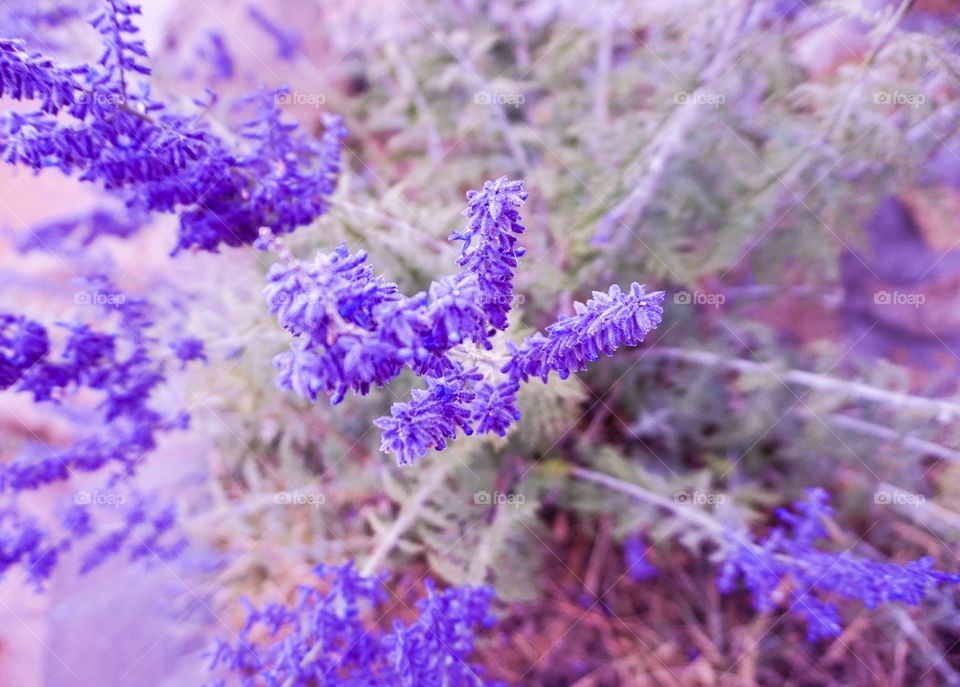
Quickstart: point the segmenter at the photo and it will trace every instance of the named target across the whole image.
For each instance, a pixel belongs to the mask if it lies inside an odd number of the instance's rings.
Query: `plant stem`
[[[404,504],[397,518],[384,537],[380,540],[361,570],[361,574],[365,576],[372,576],[396,545],[402,535],[412,526],[430,495],[440,486],[447,475],[453,462],[450,457],[438,459],[425,480],[411,499]]]
[[[937,415],[939,419],[946,420],[960,418],[960,403],[948,400],[939,400],[881,388],[863,383],[800,370],[786,370],[781,374],[767,363],[724,357],[712,352],[700,350],[688,350],[675,347],[661,346],[647,350],[647,355],[708,366],[717,366],[743,373],[767,372],[786,384],[794,384],[820,391],[841,393],[860,400],[876,402],[898,407],[921,411]]]

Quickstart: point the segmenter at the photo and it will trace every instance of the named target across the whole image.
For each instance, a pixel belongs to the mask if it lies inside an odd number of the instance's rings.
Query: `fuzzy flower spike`
[[[372,387],[384,386],[406,369],[425,380],[425,388],[414,389],[409,400],[393,404],[390,415],[374,421],[382,431],[381,449],[395,456],[400,464],[411,464],[431,450],[441,450],[459,434],[494,433],[504,437],[521,416],[516,400],[521,384],[533,376],[546,380],[553,369],[562,377],[623,346],[636,346],[661,321],[663,292],[647,293],[635,282],[626,293],[615,285],[583,304],[577,303],[574,316],[565,316],[518,347],[510,342],[511,358],[505,367],[488,377],[462,365],[465,342],[491,349],[490,337],[506,326],[514,295],[514,272],[524,251],[517,238],[524,231],[518,210],[527,197],[521,181],[502,177],[467,195],[467,228],[450,236],[464,243],[458,261],[461,271],[435,280],[427,290],[411,297],[403,296],[395,285],[374,277],[363,251],[352,254],[343,245],[330,255],[319,254],[312,263],[299,262],[281,249],[282,259],[271,269],[265,294],[271,311],[296,340],[289,351],[275,358],[280,384],[313,401],[325,390],[335,404],[349,391],[365,395]]]

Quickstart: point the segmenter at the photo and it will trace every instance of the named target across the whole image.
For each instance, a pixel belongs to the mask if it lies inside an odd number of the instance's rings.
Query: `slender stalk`
[[[840,393],[859,400],[874,402],[933,414],[944,420],[960,418],[960,403],[950,400],[939,400],[880,388],[863,383],[800,370],[787,370],[781,373],[766,363],[734,358],[727,358],[712,352],[700,350],[690,350],[674,347],[660,346],[648,350],[645,355],[707,366],[717,366],[743,373],[765,372],[774,376],[786,384],[793,384],[821,391]]]
[[[960,463],[960,451],[937,443],[906,435],[887,427],[841,414],[831,414],[825,418],[827,422],[839,428],[856,433],[887,441],[900,443],[904,447],[922,453],[929,454],[948,461]],[[806,411],[798,411],[799,414],[805,417],[812,417],[813,413]]]
[[[427,477],[412,498],[405,503],[393,524],[384,537],[380,540],[361,570],[361,574],[368,576],[373,575],[396,545],[402,535],[415,523],[416,519],[430,495],[440,486],[451,468],[453,461],[447,457],[437,460]]]
[[[595,483],[627,495],[649,504],[669,510],[677,516],[714,534],[722,536],[727,530],[724,526],[710,518],[707,514],[694,508],[682,505],[645,489],[637,485],[603,473],[579,466],[571,469],[570,474],[578,479]]]

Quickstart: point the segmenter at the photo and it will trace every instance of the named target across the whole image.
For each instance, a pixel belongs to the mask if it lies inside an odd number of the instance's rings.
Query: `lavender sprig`
[[[786,589],[789,611],[807,621],[807,636],[810,641],[839,635],[843,626],[839,610],[835,603],[825,600],[821,595],[834,594],[843,598],[860,601],[868,608],[875,608],[881,604],[896,602],[919,605],[939,584],[960,584],[960,576],[934,570],[932,557],[924,557],[901,565],[873,561],[855,556],[848,551],[834,552],[817,549],[814,543],[827,535],[822,521],[832,514],[827,493],[821,489],[810,489],[805,499],[794,504],[794,511],[781,510],[777,513],[786,526],[774,528],[765,539],[755,542],[746,531],[730,535],[727,553],[718,578],[718,586],[725,594],[733,591],[739,578],[751,593],[755,609],[768,612],[784,601],[781,594]]]
[[[319,684],[331,687],[450,685],[468,687],[499,685],[483,678],[481,669],[469,662],[478,630],[492,626],[493,620],[488,610],[494,592],[488,587],[460,587],[439,591],[428,580],[426,596],[417,602],[418,617],[408,624],[395,620],[391,630],[378,629],[371,621],[380,615],[386,595],[379,579],[361,576],[350,563],[339,567],[317,566],[318,586],[301,586],[296,600],[288,606],[274,603],[257,608],[248,603],[249,614],[236,643],[219,642],[212,655],[211,670],[221,677],[210,684],[255,687]]]
[[[469,219],[466,229],[451,233],[450,239],[464,241],[458,264],[477,275],[479,285],[483,295],[482,305],[490,323],[498,329],[505,329],[513,300],[513,284],[514,272],[525,249],[519,246],[517,236],[526,230],[520,222],[519,209],[527,197],[521,180],[511,181],[505,176],[493,181],[487,181],[481,191],[471,191],[467,194],[468,204],[462,214]]]
[[[270,271],[264,294],[279,323],[296,338],[290,350],[275,357],[279,384],[314,402],[323,391],[337,404],[348,391],[365,395],[372,387],[386,385],[406,368],[426,379],[427,388],[414,391],[409,401],[393,404],[390,415],[375,421],[382,431],[381,449],[396,456],[399,464],[409,464],[433,449],[441,450],[461,431],[466,435],[491,432],[504,436],[521,415],[516,403],[520,385],[533,375],[545,379],[551,370],[559,370],[561,377],[622,346],[635,346],[660,322],[662,293],[648,294],[636,283],[627,294],[615,286],[576,307],[577,315],[560,319],[543,333],[529,338],[521,349],[512,345],[513,355],[501,371],[507,378],[486,379],[473,370],[465,370],[454,353],[468,342],[492,350],[491,335],[505,326],[513,297],[513,271],[522,252],[515,236],[523,231],[517,210],[526,197],[521,182],[503,178],[485,183],[483,192],[468,193],[468,229],[451,237],[465,242],[458,262],[465,269],[434,281],[427,291],[407,298],[394,285],[374,276],[363,251],[351,255],[344,245],[330,255],[318,254],[312,264],[292,259],[275,238],[273,242],[284,257]]]
[[[258,112],[242,131],[246,142],[239,146],[213,133],[198,116],[177,114],[152,95],[146,83],[129,84],[129,74],[148,75],[147,54],[133,18],[140,13],[139,6],[122,0],[106,0],[104,10],[92,21],[103,37],[104,51],[99,63],[67,69],[44,57],[27,53],[22,42],[0,38],[0,94],[19,100],[41,100],[38,110],[10,111],[0,114],[0,154],[6,163],[29,166],[36,171],[54,168],[117,193],[130,207],[149,213],[177,213],[181,224],[175,251],[196,248],[213,252],[223,245],[238,246],[253,243],[264,225],[277,234],[288,233],[326,213],[340,167],[340,155],[346,131],[337,117],[324,117],[325,132],[320,142],[307,135],[297,126],[281,120],[274,92],[255,100]],[[197,103],[205,110],[212,107],[212,101]]]
[[[576,315],[563,317],[547,328],[546,335],[539,332],[527,338],[522,347],[515,350],[504,371],[524,381],[533,375],[546,382],[551,371],[557,371],[561,379],[565,379],[570,372],[584,369],[603,354],[609,356],[621,346],[637,346],[661,321],[663,292],[646,293],[644,287],[634,281],[628,293],[624,292],[615,284],[606,292],[593,292],[593,298],[584,303],[575,303]]]

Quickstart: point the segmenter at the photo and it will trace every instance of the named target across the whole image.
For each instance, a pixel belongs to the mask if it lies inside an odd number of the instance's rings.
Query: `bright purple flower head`
[[[381,450],[394,454],[401,465],[413,463],[432,449],[441,450],[445,448],[447,441],[456,438],[458,428],[468,435],[474,433],[470,423],[475,392],[470,389],[470,383],[483,378],[474,370],[467,371],[460,367],[442,378],[428,378],[428,390],[417,389],[412,392],[410,401],[392,404],[390,416],[377,419],[375,423],[382,431]]]
[[[615,284],[606,292],[593,292],[593,298],[585,303],[575,303],[575,315],[562,317],[547,328],[546,335],[539,332],[527,338],[523,346],[516,351],[504,370],[524,381],[531,377],[540,377],[545,383],[551,371],[557,371],[561,378],[566,378],[571,371],[581,370],[604,354],[609,356],[620,346],[636,346],[661,322],[663,292],[645,293],[644,287],[634,281],[628,293],[624,292]]]
[[[484,310],[490,323],[499,330],[507,327],[507,317],[513,302],[513,285],[514,271],[525,251],[518,244],[517,236],[526,230],[520,222],[519,209],[527,197],[521,180],[510,181],[505,176],[493,181],[489,181],[484,184],[482,191],[471,191],[467,194],[468,204],[462,214],[468,218],[467,227],[462,231],[452,233],[449,238],[465,242],[457,263],[477,276]]]

